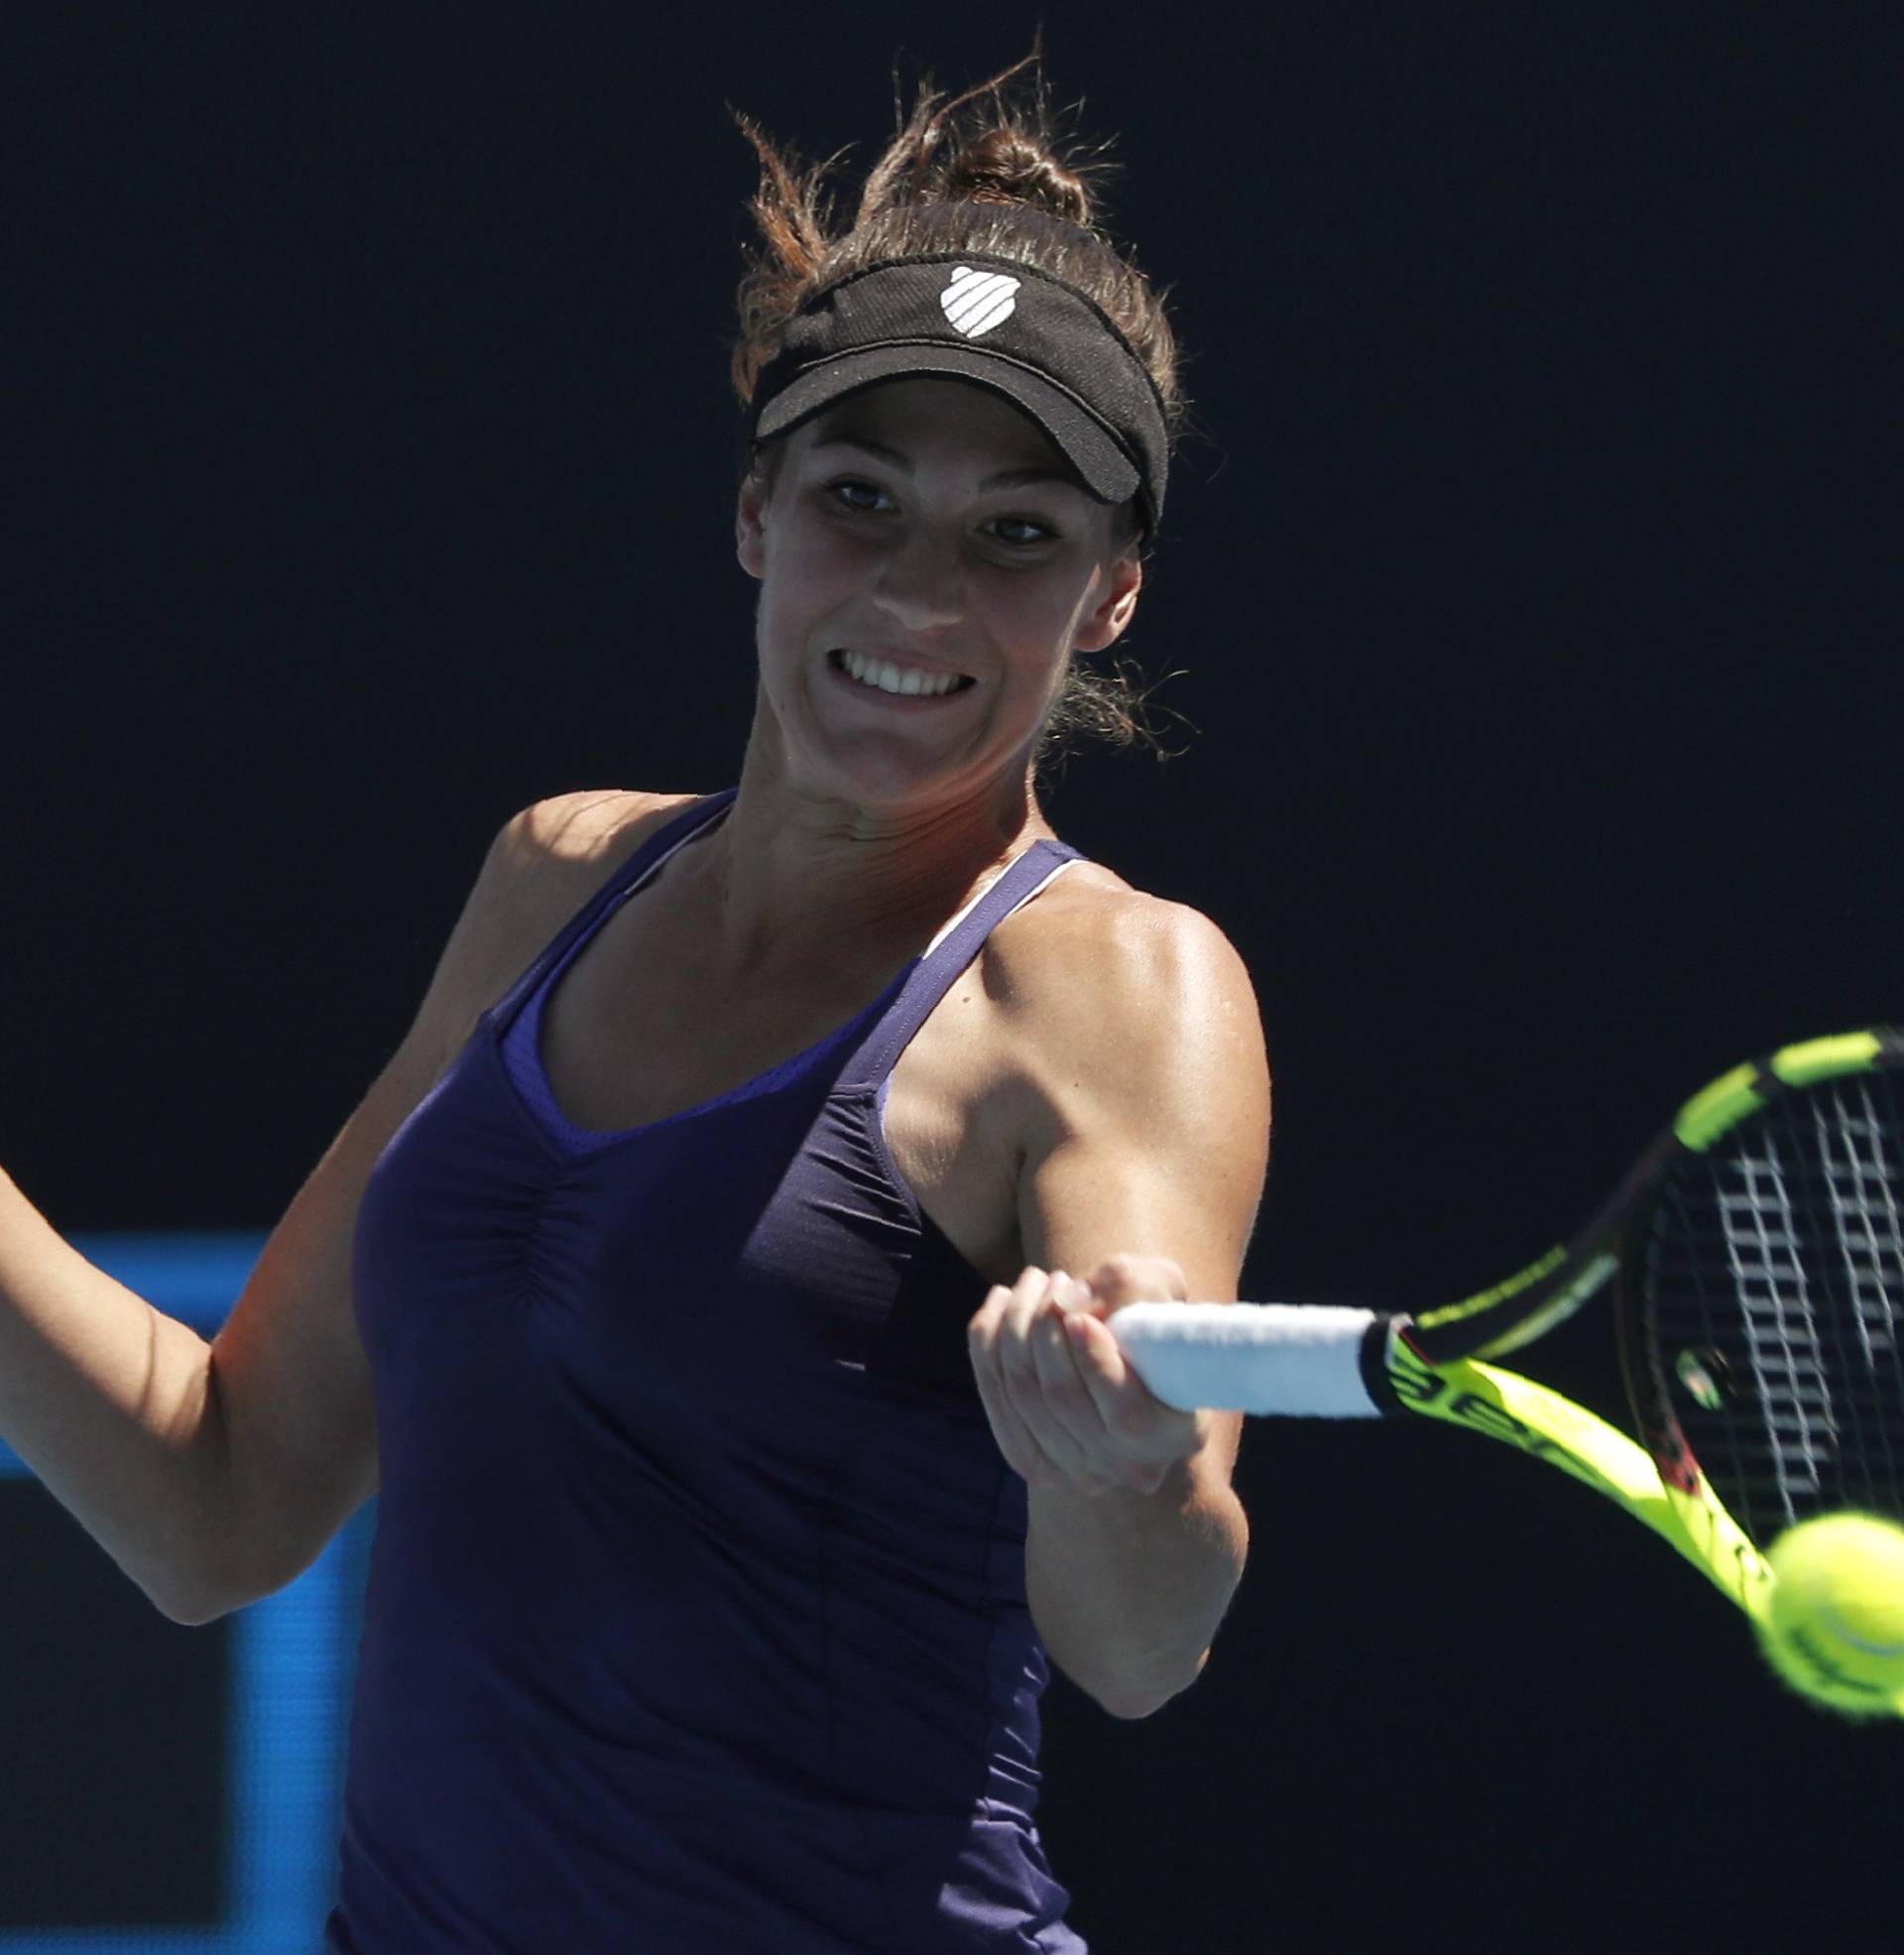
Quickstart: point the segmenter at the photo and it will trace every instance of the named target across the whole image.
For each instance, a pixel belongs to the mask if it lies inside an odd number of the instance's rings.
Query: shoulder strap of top
[[[955,979],[968,967],[993,929],[1073,862],[1085,860],[1080,851],[1054,838],[1040,838],[1020,853],[980,896],[948,923],[911,968],[896,999],[840,1071],[835,1092],[877,1089]]]
[[[738,788],[729,788],[694,801],[651,834],[607,880],[523,972],[507,994],[485,1015],[506,1026],[545,973],[564,956],[575,941],[593,929],[605,910],[616,903],[678,848],[725,813],[738,794]]]

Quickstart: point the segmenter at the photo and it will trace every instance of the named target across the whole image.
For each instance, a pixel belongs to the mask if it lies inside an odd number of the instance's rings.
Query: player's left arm
[[[1194,910],[1134,893],[1129,901],[1069,918],[1040,942],[1035,964],[1013,976],[1017,1007],[1039,1042],[1038,1089],[1016,1180],[1025,1271],[1012,1287],[995,1286],[969,1327],[975,1375],[1002,1452],[1028,1484],[1027,1585],[1034,1621],[1054,1662],[1116,1716],[1143,1717],[1195,1680],[1242,1573],[1249,1526],[1231,1483],[1243,1422],[1238,1413],[1176,1411],[1154,1399],[1126,1364],[1102,1320],[1128,1301],[1234,1301],[1266,1173],[1270,1088],[1257,1004],[1243,960],[1216,925]],[[1068,1293],[1065,1278],[1090,1284],[1089,1298]]]

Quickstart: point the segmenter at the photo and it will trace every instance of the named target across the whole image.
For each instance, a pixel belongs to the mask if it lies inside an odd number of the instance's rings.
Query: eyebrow
[[[1002,471],[988,477],[978,485],[981,490],[1015,487],[1042,482],[1057,483],[1076,488],[1081,486],[1073,473],[1045,464],[1037,464]],[[851,447],[873,455],[908,473],[912,473],[912,463],[902,452],[885,444],[860,436],[837,434],[818,439],[813,444],[813,450],[835,447]]]

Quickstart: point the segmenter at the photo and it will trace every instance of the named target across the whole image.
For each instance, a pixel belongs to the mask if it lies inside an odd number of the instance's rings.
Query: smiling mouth
[[[964,674],[930,673],[836,648],[827,655],[829,665],[836,671],[869,689],[876,689],[896,697],[943,697],[969,689],[977,683],[976,678]]]

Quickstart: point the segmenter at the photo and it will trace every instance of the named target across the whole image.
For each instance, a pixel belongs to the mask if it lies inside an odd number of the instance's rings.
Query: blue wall
[[[0,1926],[0,1955],[316,1955],[333,1880],[337,1805],[365,1554],[375,1513],[374,1501],[358,1515],[313,1566],[288,1588],[228,1619],[232,1641],[226,1713],[204,1742],[224,1747],[227,1807],[223,1822],[224,1903],[220,1917],[201,1926],[155,1929]],[[222,1323],[263,1247],[264,1237],[250,1234],[125,1235],[75,1237],[82,1254],[159,1307],[210,1336]],[[23,1571],[10,1607],[32,1607],[35,1597],[30,1571]],[[27,1475],[25,1464],[0,1443],[0,1475]],[[125,1842],[129,1855],[142,1849],[137,1839]]]

